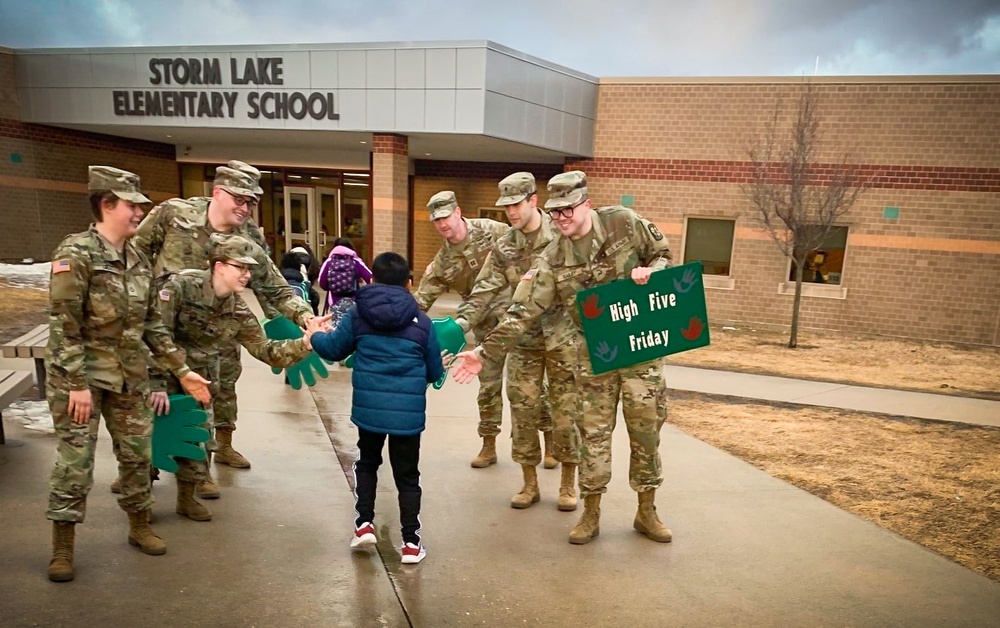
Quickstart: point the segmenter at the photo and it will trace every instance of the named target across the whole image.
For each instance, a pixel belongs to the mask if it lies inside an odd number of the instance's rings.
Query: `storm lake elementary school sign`
[[[237,106],[244,108],[249,119],[289,119],[340,120],[335,105],[333,92],[235,91],[192,89],[170,89],[180,87],[223,85],[223,65],[218,58],[151,58],[148,65],[150,85],[158,88],[153,90],[116,90],[112,92],[114,116],[235,118]],[[232,57],[226,69],[232,86],[284,86],[283,69],[284,60],[280,57],[250,57],[243,60]],[[241,103],[241,95],[245,95],[245,103]]]

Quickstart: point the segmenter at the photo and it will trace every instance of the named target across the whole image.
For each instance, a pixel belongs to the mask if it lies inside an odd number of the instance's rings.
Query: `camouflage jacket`
[[[521,278],[513,296],[513,303],[501,322],[482,344],[479,352],[488,355],[496,355],[508,349],[543,313],[556,314],[561,309],[567,314],[554,319],[555,325],[544,330],[547,347],[552,348],[578,337],[581,332],[580,317],[576,302],[576,293],[581,290],[628,277],[634,268],[644,266],[657,270],[670,266],[672,260],[666,239],[652,223],[642,218],[632,210],[620,205],[592,210],[593,237],[589,260],[578,256],[570,239],[559,233],[536,258],[528,272]]]
[[[196,197],[185,200],[177,198],[167,200],[151,210],[141,223],[134,242],[154,263],[154,276],[158,278],[187,269],[208,269],[208,250],[210,237],[214,231],[208,221],[208,206],[210,199],[205,197]],[[245,224],[234,229],[232,233],[241,235],[260,246],[261,250],[257,257],[258,265],[254,267],[249,287],[261,298],[261,305],[271,318],[278,312],[301,324],[306,316],[312,315],[311,307],[291,289],[267,253],[268,248],[262,231],[249,219]]]
[[[465,241],[457,245],[445,241],[433,259],[431,270],[422,278],[418,288],[414,295],[421,310],[426,311],[444,293],[449,290],[455,291],[464,299],[468,298],[476,284],[476,280],[497,238],[506,233],[511,228],[504,223],[486,219],[466,219],[468,234]],[[487,303],[487,308],[506,307],[510,300],[510,289],[501,289]]]
[[[220,298],[215,295],[211,282],[211,270],[185,270],[171,276],[158,292],[157,301],[166,328],[172,333],[174,342],[186,352],[189,366],[210,377],[217,377],[215,371],[220,349],[235,340],[245,347],[252,356],[274,367],[285,368],[303,359],[311,352],[303,338],[284,341],[268,340],[256,318],[242,298],[236,293]]]
[[[128,239],[121,254],[97,232],[92,224],[88,231],[67,236],[53,251],[50,284],[50,332],[45,361],[49,381],[60,390],[82,390],[92,387],[118,392],[143,390],[148,380],[146,363],[151,349],[160,368],[171,371],[179,378],[191,371],[185,364],[185,353],[176,347],[162,321],[151,287],[153,276],[148,259]]]
[[[528,239],[522,231],[515,229],[510,229],[498,238],[486,259],[471,292],[458,307],[457,318],[467,320],[470,326],[474,326],[480,322],[488,310],[490,302],[500,294],[517,287],[522,276],[529,270],[535,256],[542,252],[558,233],[550,218],[543,213],[540,227],[530,248]],[[542,327],[550,321],[535,321],[521,339],[520,345],[530,348],[544,348]]]

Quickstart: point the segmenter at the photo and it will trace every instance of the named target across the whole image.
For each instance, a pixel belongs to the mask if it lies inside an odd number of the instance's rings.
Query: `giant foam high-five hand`
[[[321,378],[328,378],[329,372],[320,356],[314,351],[300,361],[286,369],[286,382],[295,390],[300,389],[303,381],[311,387],[316,385],[316,374]],[[266,336],[273,340],[284,340],[301,338],[304,334],[301,328],[286,317],[278,317],[267,321],[263,325]],[[281,373],[282,369],[272,366],[272,373]]]
[[[170,412],[164,415],[155,416],[152,440],[152,467],[170,472],[176,472],[178,468],[175,458],[186,458],[194,460],[204,460],[207,452],[201,445],[209,440],[211,436],[210,431],[201,427],[207,421],[207,412],[198,406],[198,402],[193,397],[186,395],[169,395]]]

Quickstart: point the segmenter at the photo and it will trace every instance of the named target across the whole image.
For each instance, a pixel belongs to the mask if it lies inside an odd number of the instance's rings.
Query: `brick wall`
[[[53,248],[65,235],[86,229],[92,220],[87,199],[87,166],[97,164],[110,165],[134,172],[141,177],[143,190],[154,202],[178,195],[178,173],[173,146],[20,122],[15,84],[13,55],[0,50],[0,260],[17,261],[26,258],[47,260]]]
[[[848,150],[874,184],[842,222],[850,228],[842,286],[847,289],[846,299],[803,297],[802,323],[805,327],[845,330],[1000,346],[1000,80],[955,78],[953,83],[919,78],[875,82],[823,79],[812,84],[819,98],[823,140],[818,161],[834,161],[839,150]],[[735,290],[708,289],[710,316],[717,321],[779,325],[789,324],[793,297],[778,294],[778,285],[787,276],[788,262],[755,223],[739,188],[748,171],[743,147],[769,117],[779,96],[791,114],[801,86],[798,82],[622,81],[611,79],[600,85],[594,159],[568,161],[566,168],[587,171],[590,192],[596,204],[618,204],[623,194],[633,195],[637,211],[659,224],[679,259],[685,216],[731,217],[738,221],[732,268]],[[900,217],[894,221],[882,217],[885,206],[900,207]]]

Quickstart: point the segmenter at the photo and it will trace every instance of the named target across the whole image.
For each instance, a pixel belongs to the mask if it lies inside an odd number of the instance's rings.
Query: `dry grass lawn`
[[[992,578],[1000,581],[1000,429],[948,424],[802,406],[798,407],[703,395],[673,393],[669,420],[681,429],[770,473]],[[712,346],[671,357],[671,364],[1000,399],[1000,349],[843,334],[801,332],[797,350],[786,349],[787,334],[742,327],[735,331],[712,327]],[[8,286],[0,276],[0,341],[10,340],[47,320],[47,292]]]

